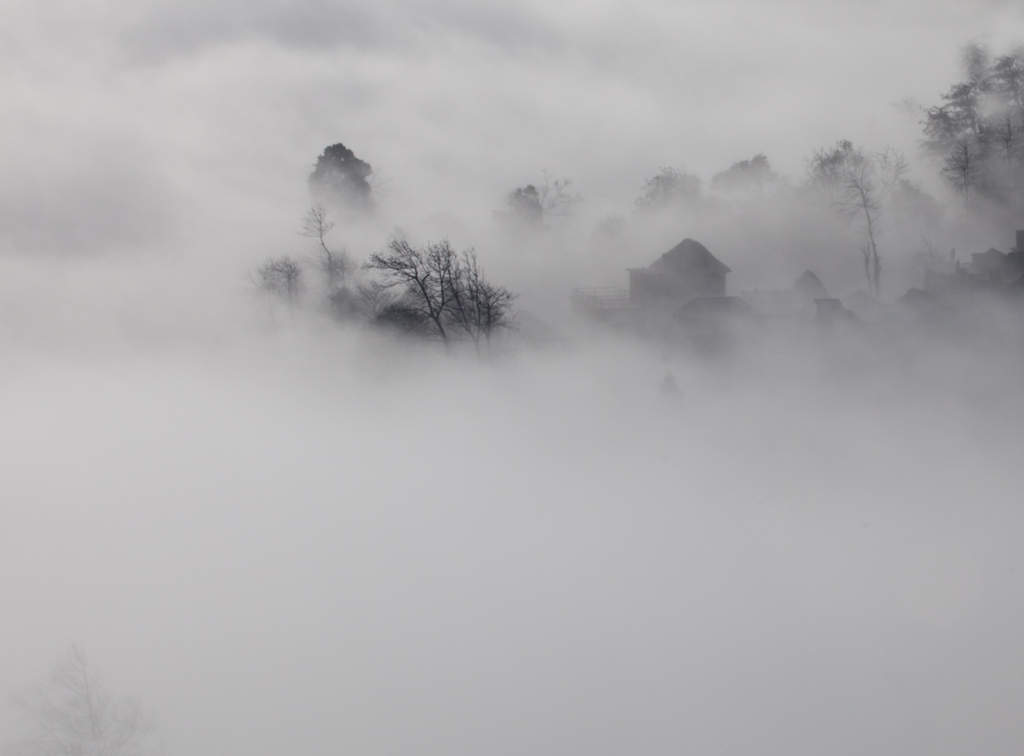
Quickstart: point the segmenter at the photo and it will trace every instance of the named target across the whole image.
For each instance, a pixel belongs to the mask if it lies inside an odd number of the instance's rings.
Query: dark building
[[[1014,280],[1021,275],[1022,271],[1017,263],[1017,255],[1007,255],[996,249],[992,248],[984,252],[971,255],[970,272],[982,280],[1001,283]]]
[[[700,243],[691,239],[686,239],[664,254],[648,267],[629,269],[629,300],[632,305],[647,308],[678,307],[698,297],[724,297],[726,289],[726,276],[731,269],[716,258]]]
[[[969,269],[970,273],[982,280],[994,283],[1012,283],[1024,276],[1024,230],[1017,230],[1016,235],[1016,247],[1007,255],[996,249],[992,248],[982,253],[972,254]]]

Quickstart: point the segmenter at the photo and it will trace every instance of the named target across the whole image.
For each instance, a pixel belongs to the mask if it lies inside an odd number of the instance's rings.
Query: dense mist
[[[1024,578],[1020,553],[1024,404],[1024,120],[1008,84],[1024,38],[1024,9],[1001,0],[862,2],[836,9],[802,0],[485,5],[457,0],[43,3],[7,0],[0,30],[0,351],[0,754],[25,755],[426,754],[1018,754],[1024,746]],[[971,137],[935,126],[969,99],[981,123]],[[949,94],[963,81],[976,88],[957,101]]]

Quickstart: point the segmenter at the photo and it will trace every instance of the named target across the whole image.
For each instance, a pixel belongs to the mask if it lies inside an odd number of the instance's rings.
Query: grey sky
[[[975,38],[1001,45],[1024,30],[1024,10],[1012,3],[951,0],[827,4],[789,0],[714,2],[591,2],[580,5],[524,2],[493,7],[471,2],[183,2],[91,2],[49,5],[8,0],[3,44],[5,111],[0,148],[8,178],[0,194],[4,246],[112,247],[175,233],[216,204],[216,216],[236,218],[232,207],[299,207],[304,201],[304,175],[322,145],[341,139],[374,164],[389,193],[412,215],[452,210],[485,216],[509,187],[533,179],[543,170],[571,176],[594,207],[626,207],[644,179],[664,163],[687,167],[706,177],[736,160],[764,151],[786,174],[799,174],[810,150],[844,136],[877,147],[892,143],[914,153],[918,127],[893,104],[906,97],[931,103],[952,79],[958,47]]]

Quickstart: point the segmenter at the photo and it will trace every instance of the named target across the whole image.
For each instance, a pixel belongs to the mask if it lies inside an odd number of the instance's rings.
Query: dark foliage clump
[[[352,150],[340,142],[327,147],[319,157],[314,170],[309,178],[310,189],[315,197],[333,205],[340,204],[356,210],[366,210],[372,205],[371,186],[368,180],[373,172],[371,165],[357,157]]]

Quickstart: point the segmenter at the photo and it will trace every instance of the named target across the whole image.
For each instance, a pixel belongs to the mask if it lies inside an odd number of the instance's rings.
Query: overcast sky
[[[413,216],[454,210],[487,213],[510,187],[534,180],[544,170],[571,176],[594,207],[627,206],[645,179],[665,163],[691,169],[706,178],[736,160],[764,151],[785,174],[798,175],[810,150],[843,137],[877,147],[892,143],[914,153],[918,126],[894,104],[905,98],[932,103],[955,75],[959,47],[974,39],[1001,46],[1024,33],[1024,7],[1009,0],[861,0],[840,4],[784,0],[594,1],[578,4],[523,1],[494,5],[461,0],[382,0],[374,3],[315,0],[192,1],[172,2],[101,0],[65,3],[6,0],[0,39],[4,117],[0,126],[0,156],[6,172],[0,193],[0,246],[7,249],[97,251],[172,243],[202,223],[245,225],[292,216],[306,202],[304,178],[323,145],[342,140],[376,167],[380,190]]]

